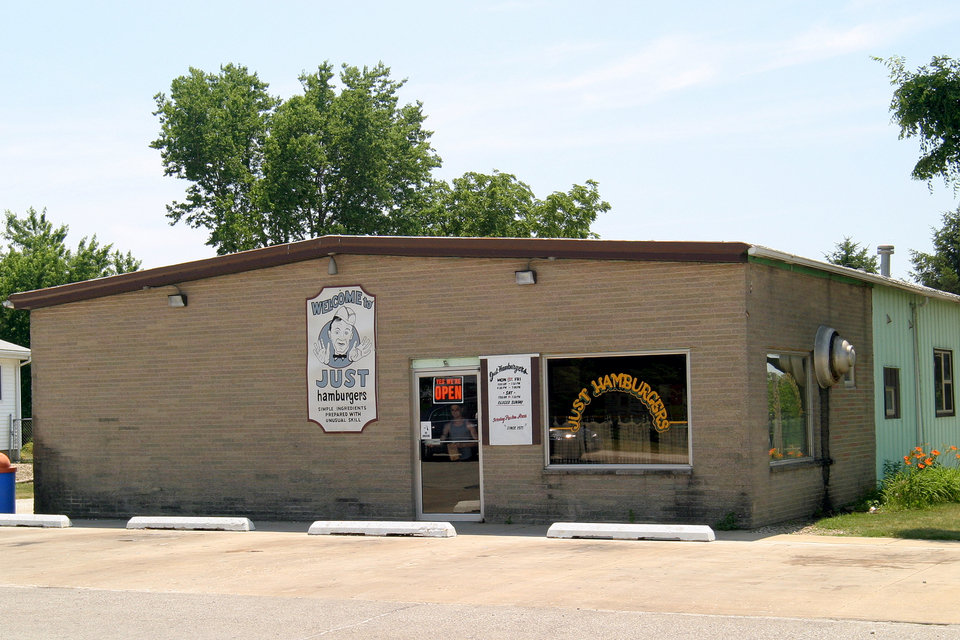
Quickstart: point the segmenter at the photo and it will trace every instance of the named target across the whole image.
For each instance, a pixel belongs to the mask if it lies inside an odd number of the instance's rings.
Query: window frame
[[[766,394],[766,367],[771,356],[789,356],[802,357],[804,364],[804,381],[803,394],[805,421],[806,454],[798,457],[783,457],[777,460],[773,456],[774,447],[772,442],[770,450],[770,466],[777,466],[801,463],[807,463],[812,460],[816,459],[816,443],[814,437],[813,385],[814,381],[813,370],[813,357],[812,352],[786,349],[779,349],[771,348],[764,351],[765,374],[764,379],[764,389]],[[769,398],[767,398],[767,411],[769,415]],[[768,435],[770,425],[768,416]]]
[[[544,468],[551,471],[574,472],[591,474],[632,470],[643,471],[664,471],[691,470],[694,463],[693,455],[694,423],[692,412],[693,402],[693,395],[691,387],[691,349],[666,349],[662,350],[560,353],[541,355],[541,404],[543,408],[540,425],[543,441],[543,454]],[[568,359],[661,356],[664,355],[682,355],[685,359],[684,383],[685,387],[687,418],[687,463],[606,463],[586,464],[567,463],[555,464],[550,462],[550,416],[549,391],[550,361]]]
[[[843,375],[843,387],[846,389],[856,389],[856,363]]]
[[[953,373],[953,349],[934,348],[933,352],[934,372],[934,408],[936,417],[950,417],[956,415]],[[949,398],[949,407],[945,404]],[[944,372],[948,374],[948,378],[944,376]]]
[[[882,375],[884,410],[884,419],[900,419],[902,410],[900,376],[900,368],[884,366],[882,369]],[[891,374],[892,380],[888,378],[888,374]],[[893,396],[889,395],[892,390]]]

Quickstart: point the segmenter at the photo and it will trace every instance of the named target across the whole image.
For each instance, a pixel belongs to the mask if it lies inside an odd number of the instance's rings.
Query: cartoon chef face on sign
[[[336,312],[331,320],[323,326],[314,345],[314,353],[320,362],[328,366],[336,368],[343,368],[369,354],[372,342],[369,336],[361,338],[355,327],[356,319],[356,312],[346,307],[341,307]]]

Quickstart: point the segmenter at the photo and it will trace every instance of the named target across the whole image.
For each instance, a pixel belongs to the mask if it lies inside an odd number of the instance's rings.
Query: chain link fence
[[[32,418],[24,418],[16,419],[11,416],[9,425],[10,457],[13,462],[32,462],[32,446],[27,446],[32,443],[33,437]],[[28,451],[24,451],[25,446]]]

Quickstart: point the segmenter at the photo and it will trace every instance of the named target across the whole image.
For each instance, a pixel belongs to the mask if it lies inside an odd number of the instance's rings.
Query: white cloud
[[[762,53],[768,62],[759,66],[756,71],[763,72],[798,65],[827,60],[840,56],[855,53],[870,54],[916,28],[922,21],[918,18],[898,18],[889,20],[864,23],[842,28],[830,27],[819,25],[806,30],[782,42],[773,42],[763,43],[757,47],[757,52]]]

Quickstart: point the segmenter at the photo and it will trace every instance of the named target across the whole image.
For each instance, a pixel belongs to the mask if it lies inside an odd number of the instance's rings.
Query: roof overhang
[[[5,341],[0,340],[0,358],[9,359],[16,359],[22,361],[29,360],[31,356],[31,349]]]
[[[467,238],[368,236],[324,236],[318,238],[174,265],[14,294],[8,298],[15,309],[36,309],[155,287],[160,287],[342,254],[423,257],[499,258],[533,259],[538,258],[599,260],[698,262],[711,263],[746,263],[749,244],[735,242],[681,242],[516,238]]]
[[[960,296],[947,292],[877,274],[872,274],[859,270],[810,259],[778,251],[757,245],[752,245],[748,250],[749,257],[762,258],[809,268],[824,272],[858,280],[867,284],[890,287],[906,291],[920,296],[944,300],[960,304]]]

